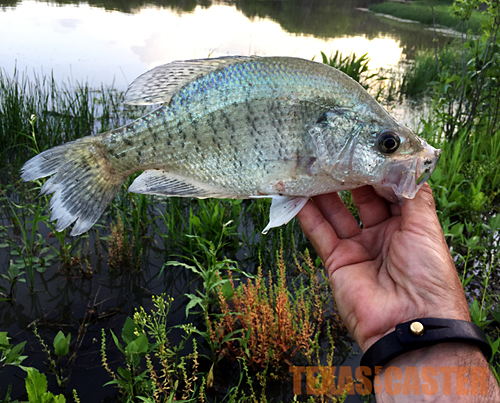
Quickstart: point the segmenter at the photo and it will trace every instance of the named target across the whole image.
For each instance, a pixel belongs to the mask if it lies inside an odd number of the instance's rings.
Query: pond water
[[[321,51],[329,55],[339,50],[345,55],[355,52],[358,56],[367,53],[370,58],[370,67],[374,69],[395,67],[402,61],[412,60],[417,49],[433,47],[433,32],[416,23],[405,23],[373,15],[365,10],[371,2],[364,0],[237,1],[233,2],[207,1],[164,1],[152,2],[132,1],[110,2],[45,2],[25,0],[17,2],[0,1],[0,68],[11,74],[16,68],[29,74],[53,74],[56,81],[75,80],[79,82],[86,81],[94,85],[113,84],[122,91],[136,77],[152,67],[175,60],[235,55],[279,55],[318,59]],[[436,38],[442,43],[449,39],[439,33]]]
[[[151,68],[174,60],[249,54],[293,56],[319,60],[321,51],[329,55],[338,50],[344,54],[369,55],[371,70],[402,68],[413,59],[417,49],[433,47],[434,33],[420,25],[377,16],[367,11],[370,1],[325,0],[251,1],[125,1],[53,2],[0,0],[0,68],[9,76],[17,69],[29,76],[53,75],[55,82],[88,82],[93,86],[112,85],[122,92],[134,78]],[[106,250],[101,260],[96,245],[100,245],[92,230],[88,239],[81,238],[82,261],[86,255],[93,274],[87,276],[78,268],[67,271],[59,270],[55,263],[43,274],[35,273],[35,294],[28,293],[27,284],[19,283],[15,303],[0,302],[0,331],[9,331],[15,343],[28,339],[27,350],[29,357],[25,364],[43,368],[44,356],[29,326],[36,320],[45,339],[51,340],[58,331],[71,332],[79,344],[78,357],[71,365],[70,389],[75,388],[83,402],[110,401],[116,399],[116,390],[100,387],[110,380],[100,362],[99,344],[101,328],[112,329],[118,334],[125,319],[139,306],[151,307],[151,295],[164,292],[175,297],[196,289],[200,284],[190,272],[176,268],[159,273],[167,254],[162,247],[161,229],[148,235],[140,272],[123,272],[110,270],[106,263]],[[24,386],[20,378],[23,374],[5,368],[0,374],[0,398],[4,397],[7,384],[14,383],[13,397],[20,397]],[[171,325],[184,322],[184,300],[174,302]],[[11,260],[16,258],[12,251],[0,248],[1,273],[6,273]],[[11,228],[0,236],[20,237],[12,231],[12,216],[2,211],[0,218],[1,225]],[[57,243],[49,229],[40,224],[38,229],[46,243],[57,247]],[[411,125],[416,115],[406,107],[395,112]],[[291,397],[291,382],[278,391],[280,396]],[[449,38],[437,33],[438,42],[443,45]],[[117,351],[108,353],[110,362],[118,359]],[[355,366],[359,360],[359,355],[350,358]],[[54,388],[54,379],[49,379],[49,387]],[[241,259],[249,250],[238,252]],[[158,214],[153,205],[149,214]],[[361,401],[356,397],[349,397],[348,401]],[[90,381],[96,388],[87,387]]]

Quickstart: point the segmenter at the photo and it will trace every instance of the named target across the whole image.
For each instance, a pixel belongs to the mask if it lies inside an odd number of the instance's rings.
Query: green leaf
[[[37,369],[28,366],[27,371],[27,376],[25,381],[28,398],[30,403],[34,403],[43,402],[42,397],[47,391],[47,380],[45,375],[40,373]]]
[[[133,366],[134,368],[138,366],[140,362],[141,357],[147,353],[149,344],[146,334],[141,334],[137,339],[132,341],[128,343],[125,349],[125,354],[127,358],[127,362]]]
[[[117,337],[111,329],[110,331],[111,333],[116,346],[117,346],[120,351],[124,354],[125,354],[125,351],[123,347],[120,343]]]
[[[128,381],[130,380],[132,375],[131,371],[128,370],[121,367],[119,367],[117,371],[120,376],[124,379]]]
[[[190,222],[192,226],[196,228],[200,228],[201,226],[201,222],[199,218],[197,216],[193,215],[190,218]]]
[[[127,344],[134,340],[136,340],[138,336],[135,334],[136,328],[136,323],[129,317],[128,316],[123,327],[121,336],[125,343]]]
[[[152,398],[148,398],[141,396],[136,396],[137,399],[139,399],[144,402],[149,403],[154,403],[154,400],[150,399]]]
[[[135,342],[137,346],[137,350],[136,351],[142,355],[144,355],[148,352],[149,342],[146,334],[142,333],[136,340]]]
[[[466,240],[467,247],[470,249],[472,249],[476,247],[479,242],[480,239],[479,236],[475,235],[470,238]]]
[[[61,331],[59,331],[56,336],[53,343],[54,351],[57,356],[61,357],[68,354],[69,352],[69,347],[71,338],[71,334],[69,332],[67,336],[64,336],[64,333]]]
[[[50,247],[49,246],[45,246],[47,247],[43,247],[40,251],[39,254],[41,255],[47,253],[50,249]]]
[[[16,345],[11,349],[6,351],[4,364],[7,365],[9,364],[14,365],[20,365],[22,362],[26,357],[27,356],[21,356],[21,355],[23,351],[26,341],[25,341]]]
[[[457,223],[451,227],[449,232],[449,236],[450,235],[455,238],[461,238],[461,237],[463,233],[464,225],[461,223]]]
[[[50,401],[48,402],[53,403],[66,403],[66,400],[64,395],[63,394],[57,395],[53,395],[49,391],[49,395],[52,395]]]
[[[203,299],[193,294],[185,294],[189,299],[190,297],[190,302],[187,304],[186,309],[186,319],[189,315],[189,313],[190,309],[197,305],[201,305],[199,306],[203,307]]]
[[[46,263],[50,262],[50,261],[58,256],[57,254],[53,253],[46,255],[45,258]]]
[[[227,281],[222,285],[222,294],[226,300],[229,300],[233,297],[234,293],[234,288],[233,290],[231,282]]]
[[[20,272],[20,268],[19,265],[15,264],[11,261],[10,265],[7,271],[10,278],[13,279],[18,276]]]
[[[195,266],[189,265],[188,264],[176,261],[169,261],[165,263],[164,267],[167,266],[180,266],[189,269],[197,274],[202,274]]]
[[[24,341],[16,345],[11,349],[10,354],[21,354],[23,350],[26,343],[26,341]]]
[[[7,336],[8,332],[0,332],[0,349],[7,347],[10,347],[10,343],[9,342],[10,338]]]
[[[494,231],[496,231],[500,229],[500,214],[498,214],[492,217],[491,217],[488,223],[489,227]]]
[[[242,338],[240,337],[233,337],[234,335],[239,333],[243,333],[243,329],[237,329],[224,337],[224,338],[220,344],[223,344],[229,341],[240,340],[241,342]],[[248,340],[246,340],[246,343],[248,343]]]
[[[492,356],[490,360],[490,363],[492,363],[497,352],[499,348],[500,344],[500,338],[499,338],[494,342],[493,343],[488,334],[487,337],[487,338],[490,345],[492,349]]]
[[[469,283],[475,276],[476,275],[472,274],[466,278],[463,282],[462,286],[465,287],[469,284]]]

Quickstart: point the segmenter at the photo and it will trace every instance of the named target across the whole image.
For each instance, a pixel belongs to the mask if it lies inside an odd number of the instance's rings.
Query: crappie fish
[[[144,171],[132,184],[128,191],[156,195],[207,198],[272,198],[270,221],[264,232],[287,222],[297,214],[311,196],[371,185],[388,200],[399,201],[413,197],[434,170],[440,153],[406,127],[399,124],[355,81],[343,73],[325,64],[289,57],[261,57],[251,56],[174,62],[152,69],[135,80],[126,92],[124,103],[136,105],[160,104],[158,109],[121,128],[79,139],[45,151],[26,162],[22,169],[22,179],[28,181],[52,175],[42,187],[41,194],[53,194],[50,202],[51,220],[57,220],[55,227],[59,232],[74,223],[71,235],[78,235],[90,229],[114,197],[127,177],[138,171]]]

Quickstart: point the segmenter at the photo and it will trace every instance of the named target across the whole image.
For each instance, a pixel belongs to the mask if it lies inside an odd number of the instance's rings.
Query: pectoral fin
[[[137,177],[128,190],[129,192],[162,196],[192,197],[203,198],[213,197],[216,198],[236,198],[237,195],[231,193],[224,189],[219,188],[188,178],[183,177],[164,170],[147,170]]]
[[[270,210],[270,220],[268,224],[262,232],[265,235],[271,228],[278,227],[287,223],[299,213],[308,200],[308,197],[292,197],[273,195],[268,196],[252,196],[252,198],[260,198],[265,197],[267,198],[272,197],[272,202]]]

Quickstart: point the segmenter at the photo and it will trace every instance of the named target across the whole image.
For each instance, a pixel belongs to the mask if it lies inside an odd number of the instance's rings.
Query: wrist
[[[430,310],[430,312],[426,312],[425,317],[430,317],[438,319],[449,320],[449,319],[454,320],[467,322],[471,322],[468,306],[465,303],[466,311],[462,312],[458,309],[449,312],[445,311],[436,312],[435,310]],[[404,320],[404,318],[399,319],[396,323],[394,327],[391,328],[384,333],[377,334],[367,338],[363,339],[355,338],[362,351],[365,352],[373,345],[378,341],[389,334],[394,332],[399,324],[409,322],[415,318],[419,317],[413,314],[409,319]]]
[[[422,318],[398,324],[394,332],[388,334],[376,342],[366,351],[361,360],[361,366],[366,372],[366,386],[377,394],[411,396],[420,395],[430,396],[426,401],[433,401],[431,397],[441,396],[488,396],[488,388],[498,393],[498,385],[489,368],[487,357],[491,357],[491,346],[480,328],[468,321],[433,318]],[[464,385],[468,382],[469,386]]]
[[[372,345],[364,354],[361,360],[361,365],[371,368],[385,365],[395,358],[408,352],[444,343],[466,343],[477,345],[488,359],[492,356],[492,349],[483,331],[476,325],[468,321],[436,318],[422,318],[398,324],[394,332],[389,333]]]

